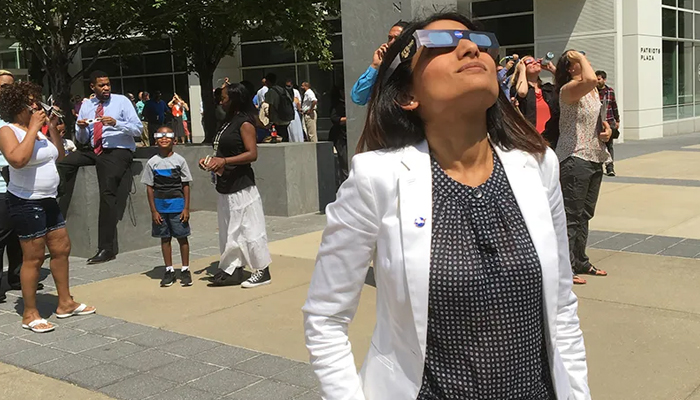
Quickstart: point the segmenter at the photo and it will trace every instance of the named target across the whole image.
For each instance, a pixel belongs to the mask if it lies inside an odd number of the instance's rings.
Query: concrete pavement
[[[217,261],[216,216],[212,213],[193,213],[192,261],[195,283],[194,287],[157,287],[163,269],[158,247],[120,255],[117,261],[94,267],[86,266],[83,259],[72,259],[71,272],[75,298],[96,305],[101,315],[59,322],[60,328],[52,334],[34,335],[20,329],[17,311],[21,310],[21,299],[9,291],[9,302],[0,305],[0,362],[22,367],[13,372],[31,374],[38,387],[52,388],[70,382],[85,388],[84,396],[107,396],[118,399],[319,399],[313,374],[307,365],[300,308],[305,298],[325,217],[309,216],[288,219],[268,218],[268,231],[271,241],[273,285],[252,289],[206,287],[206,276],[215,270]],[[591,260],[611,274],[607,278],[588,277],[589,285],[574,288],[580,299],[580,314],[588,355],[590,385],[595,400],[700,400],[700,292],[696,289],[700,274],[700,158],[700,134],[617,146],[617,178],[605,178],[589,242]],[[349,330],[357,366],[361,365],[374,325],[375,288],[366,284],[357,315]],[[53,294],[41,295],[43,313],[52,313]],[[9,398],[21,398],[23,386],[10,386]],[[44,281],[52,289],[50,275]]]

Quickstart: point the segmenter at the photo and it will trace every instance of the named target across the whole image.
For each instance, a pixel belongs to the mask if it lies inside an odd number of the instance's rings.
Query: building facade
[[[456,9],[479,20],[485,29],[496,33],[501,44],[501,56],[517,53],[542,57],[549,51],[558,57],[568,49],[584,50],[595,69],[607,71],[609,85],[616,90],[621,117],[622,140],[641,140],[700,131],[700,0],[431,0],[394,1],[378,2],[370,0],[342,0],[346,87],[350,87],[369,64],[372,52],[383,41],[390,26],[398,20],[408,20],[441,9]],[[357,143],[364,121],[364,107],[348,106],[350,150]],[[552,79],[551,75],[543,71],[543,80]]]

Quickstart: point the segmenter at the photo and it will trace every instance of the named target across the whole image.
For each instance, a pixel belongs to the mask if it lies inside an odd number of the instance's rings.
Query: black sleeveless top
[[[216,157],[232,157],[247,152],[241,136],[240,127],[246,122],[253,124],[252,118],[244,114],[238,114],[232,118],[230,122],[224,123],[217,134],[218,142],[218,146],[215,142]],[[251,164],[245,164],[243,165],[226,165],[222,176],[217,176],[216,185],[217,192],[223,194],[231,194],[255,185],[255,177]]]

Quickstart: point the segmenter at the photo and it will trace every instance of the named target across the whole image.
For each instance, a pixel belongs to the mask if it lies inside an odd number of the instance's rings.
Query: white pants
[[[256,186],[252,186],[232,194],[218,194],[218,202],[217,206],[219,233],[219,242],[221,255],[219,268],[229,274],[233,273],[236,268],[248,265],[253,269],[258,270],[267,267],[271,262],[271,256],[267,244],[266,227],[261,198]]]

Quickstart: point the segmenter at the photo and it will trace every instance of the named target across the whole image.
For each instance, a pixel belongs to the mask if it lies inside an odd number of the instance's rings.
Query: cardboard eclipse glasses
[[[154,133],[154,139],[167,138],[173,139],[175,138],[175,134],[172,132],[158,132]]]
[[[495,59],[498,57],[499,44],[496,35],[490,32],[485,32],[465,30],[418,30],[413,33],[413,37],[409,43],[396,57],[392,62],[389,67],[386,75],[385,82],[390,78],[399,65],[406,61],[413,59],[424,48],[446,48],[457,47],[460,40],[468,40],[476,44],[480,51],[485,51]]]

